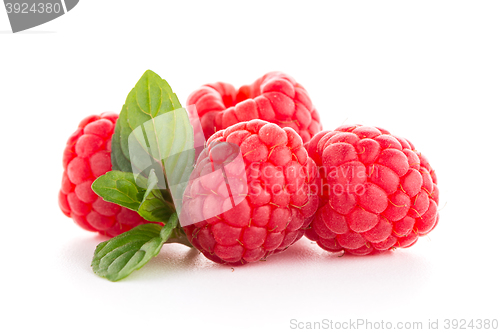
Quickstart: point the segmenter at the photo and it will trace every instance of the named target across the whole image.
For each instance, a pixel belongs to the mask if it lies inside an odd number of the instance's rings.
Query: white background
[[[182,332],[289,332],[291,319],[306,321],[366,319],[375,322],[422,321],[425,329],[429,319],[438,321],[442,329],[445,319],[499,319],[499,199],[500,25],[500,1],[317,1],[303,2],[133,1],[84,1],[60,18],[20,34],[11,34],[6,12],[0,7],[0,93],[2,198],[1,225],[1,330],[7,332]],[[94,275],[90,266],[94,247],[105,239],[80,229],[59,211],[56,199],[62,173],[62,153],[67,139],[84,116],[120,109],[129,91],[146,69],[152,69],[168,81],[183,103],[191,91],[208,82],[225,81],[238,85],[250,83],[270,70],[281,70],[295,77],[309,92],[327,130],[352,122],[383,127],[412,141],[437,171],[441,196],[440,225],[428,236],[421,238],[415,246],[378,256],[338,258],[304,239],[284,253],[262,262],[232,269],[209,262],[201,254],[178,245],[165,245],[159,256],[141,270],[115,284]]]

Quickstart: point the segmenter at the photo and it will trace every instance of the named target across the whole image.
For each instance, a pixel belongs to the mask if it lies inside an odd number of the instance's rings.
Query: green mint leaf
[[[130,154],[128,144],[129,136],[133,131],[144,123],[158,116],[182,107],[176,95],[172,90],[168,83],[152,71],[148,70],[143,75],[128,95],[119,117],[112,140],[112,150],[111,155],[113,166],[113,170],[132,172],[132,165],[130,159]]]
[[[154,257],[158,255],[163,244],[168,240],[178,223],[177,214],[172,214],[166,225],[162,227],[156,224],[146,224],[138,226],[131,230],[102,243],[97,246],[94,255],[91,266],[92,266],[94,273],[111,281],[117,281],[126,277],[131,274],[134,270],[138,270]]]
[[[112,151],[111,156],[112,166],[112,170],[128,172],[132,172],[132,169],[129,157],[125,155],[121,145],[121,137],[128,137],[124,130],[122,134],[122,128],[120,119],[118,119],[116,123],[114,133],[112,137]],[[126,115],[126,111],[124,112],[122,111],[121,115],[124,114]]]
[[[188,115],[185,109],[181,108],[168,113],[164,114],[144,123],[133,131],[129,139],[129,148],[131,155],[131,159],[135,173],[144,173],[150,170],[154,170],[157,176],[164,175],[158,179],[158,187],[161,189],[169,189],[169,195],[164,197],[174,201],[178,211],[181,205],[183,192],[193,168],[195,155],[193,131]]]
[[[154,222],[167,222],[174,210],[173,206],[165,201],[160,190],[156,186],[158,179],[152,169],[148,180],[141,176],[136,177],[131,173],[119,171],[111,171],[97,178],[92,185],[93,191],[105,200],[125,207],[138,212],[144,219]]]
[[[92,185],[92,190],[106,201],[112,202],[130,209],[136,211],[138,210],[143,200],[145,190],[141,187],[138,187],[133,173],[118,171],[110,171],[96,179]]]
[[[175,119],[175,130],[173,135],[167,139],[172,143],[167,147],[168,155],[163,156],[164,169],[167,176],[171,194],[178,209],[181,209],[183,195],[186,186],[195,164],[195,155],[193,129],[187,113],[185,109],[180,109],[171,114]]]
[[[176,206],[179,211],[182,204],[182,197],[190,175],[193,169],[195,155],[193,129],[186,111],[181,105],[167,82],[153,72],[148,70],[143,75],[128,95],[117,122],[112,140],[112,158],[113,170],[131,172],[138,176],[148,177],[149,183],[145,186],[139,185],[145,192],[140,204],[136,209],[145,219],[152,221],[166,221]]]
[[[150,221],[167,222],[171,216],[175,211],[175,209],[172,204],[168,203],[164,198],[161,191],[157,188],[158,181],[154,169],[151,169],[150,174],[147,181],[147,188],[143,195],[143,198],[140,205],[138,209],[138,213],[145,219]]]
[[[154,169],[151,169],[150,172],[147,182],[147,188],[144,195],[146,197],[156,188],[158,183],[158,179],[157,177]]]

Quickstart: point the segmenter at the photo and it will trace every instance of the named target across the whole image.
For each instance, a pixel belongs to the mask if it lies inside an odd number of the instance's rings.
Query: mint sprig
[[[114,170],[96,179],[93,185],[94,191],[106,201],[115,203],[136,211],[147,220],[165,223],[175,210],[175,204],[180,208],[185,185],[193,169],[195,152],[193,130],[187,113],[168,83],[155,73],[148,69],[142,76],[128,95],[117,122],[112,139],[112,148],[111,155]],[[169,188],[168,184],[173,184],[173,189]]]
[[[119,280],[127,276],[133,271],[140,268],[159,252],[164,243],[178,243],[191,246],[179,223],[175,208],[180,209],[182,196],[188,179],[193,169],[195,152],[193,131],[187,112],[182,107],[168,83],[155,73],[148,69],[128,95],[116,124],[112,139],[111,156],[113,170],[97,178],[92,185],[94,192],[106,201],[112,202],[136,211],[144,218],[149,221],[164,223],[163,229],[160,224],[148,224],[142,225],[98,245],[92,263],[93,270],[98,275],[113,281]]]

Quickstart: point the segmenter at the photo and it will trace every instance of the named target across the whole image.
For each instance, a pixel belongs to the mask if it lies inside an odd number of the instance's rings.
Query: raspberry
[[[113,113],[104,113],[99,116],[95,115],[87,117],[81,121],[77,129],[68,140],[63,157],[63,165],[64,169],[61,188],[59,195],[59,205],[64,214],[71,218],[82,228],[89,231],[96,231],[104,235],[115,236],[129,230],[138,225],[149,223],[135,212],[115,204],[104,201],[93,192],[91,185],[95,179],[111,170],[111,140],[118,115]]]
[[[357,125],[352,126],[342,126],[333,131],[324,131],[316,134],[306,146],[310,156],[318,166],[321,182],[320,205],[311,226],[306,232],[306,236],[327,251],[336,252],[343,250],[351,254],[362,255],[381,252],[398,247],[406,248],[415,244],[419,236],[426,235],[437,226],[439,215],[437,209],[439,198],[436,175],[426,158],[415,150],[412,143],[400,137],[392,135],[387,131],[379,128]]]
[[[187,105],[195,105],[201,122],[204,133],[207,138],[216,131],[224,129],[237,123],[254,119],[260,119],[277,124],[281,127],[289,127],[298,132],[304,142],[308,142],[313,135],[320,131],[322,127],[316,110],[306,90],[291,77],[279,72],[271,72],[256,80],[253,84],[243,86],[237,91],[232,85],[220,82],[203,86],[191,94],[188,98]]]
[[[248,122],[241,122],[216,133],[208,139],[207,147],[201,152],[184,194],[183,207],[180,219],[189,241],[208,258],[218,263],[241,264],[260,260],[271,254],[282,251],[302,237],[306,227],[310,224],[318,205],[318,196],[311,186],[317,179],[317,166],[308,155],[298,134],[290,128],[281,128],[275,124],[256,119]]]

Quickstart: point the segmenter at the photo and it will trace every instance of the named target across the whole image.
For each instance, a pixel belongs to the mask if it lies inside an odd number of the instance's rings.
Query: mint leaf
[[[158,183],[158,179],[157,177],[154,169],[151,169],[147,182],[147,187],[146,191],[144,195],[146,197],[156,188]]]
[[[156,175],[165,175],[157,180],[159,189],[169,189],[172,200],[173,199],[178,210],[180,209],[183,192],[193,168],[195,155],[193,130],[189,120],[188,115],[185,109],[181,108],[156,117],[142,124],[132,132],[129,138],[129,148],[134,174],[144,174],[154,170]]]
[[[121,144],[121,137],[127,138],[129,136],[122,129],[121,122],[119,118],[116,123],[114,133],[112,137],[112,149],[111,156],[112,166],[112,170],[123,171],[128,172],[132,172],[132,168],[130,162],[129,157],[125,156]],[[123,118],[126,119],[126,114]],[[123,114],[123,110],[121,114]]]
[[[166,222],[175,211],[175,207],[171,203],[167,202],[161,192],[158,188],[158,179],[156,176],[154,169],[151,169],[150,174],[147,181],[147,186],[146,190],[143,194],[143,197],[140,205],[138,209],[138,213],[144,218],[149,221]]]
[[[91,266],[92,266],[94,273],[111,281],[117,281],[126,277],[146,264],[149,260],[158,255],[163,244],[167,241],[178,224],[178,219],[176,213],[172,215],[164,227],[156,224],[146,224],[138,226],[131,230],[98,245],[95,251]]]
[[[112,150],[111,155],[113,166],[113,170],[132,172],[132,165],[130,161],[130,154],[128,144],[129,136],[133,131],[144,123],[158,116],[182,107],[176,95],[172,90],[168,83],[152,71],[148,70],[143,75],[128,95],[117,122],[112,140]]]
[[[140,187],[138,187],[133,173],[118,171],[110,171],[96,179],[92,185],[92,190],[106,201],[112,202],[130,209],[137,211],[142,203],[145,191]],[[144,184],[147,181],[143,180]]]
[[[149,221],[156,222],[167,222],[172,213],[175,211],[173,205],[165,201],[161,192],[156,185],[158,180],[152,169],[148,180],[141,176],[136,177],[131,173],[119,171],[111,171],[97,178],[92,185],[92,190],[106,201],[115,203],[138,212],[144,218]]]

